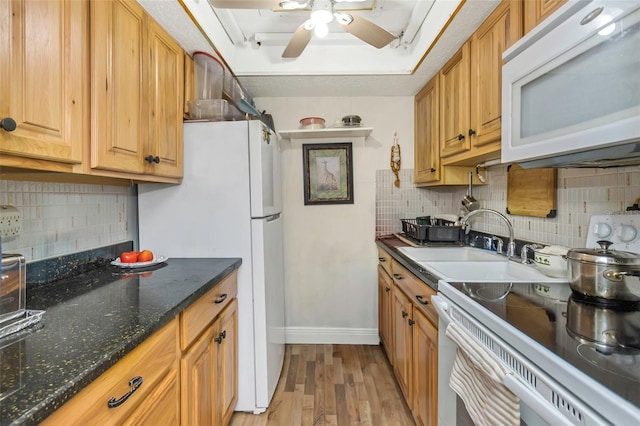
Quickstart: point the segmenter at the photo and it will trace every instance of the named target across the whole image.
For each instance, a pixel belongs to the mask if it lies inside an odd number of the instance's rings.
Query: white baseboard
[[[380,341],[377,328],[373,329],[357,328],[327,328],[305,327],[287,327],[285,331],[286,344],[349,344],[372,345],[378,345]]]

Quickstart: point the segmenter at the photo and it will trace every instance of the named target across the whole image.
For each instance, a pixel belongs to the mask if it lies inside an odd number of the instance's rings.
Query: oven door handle
[[[548,402],[534,391],[520,381],[512,374],[506,374],[503,379],[503,384],[520,399],[526,405],[530,408],[537,414],[550,424],[557,425],[571,425],[567,418],[563,416]]]
[[[431,297],[431,303],[435,308],[439,316],[439,318],[444,324],[445,326],[454,321],[448,313],[449,304],[446,301],[442,296],[435,295]]]

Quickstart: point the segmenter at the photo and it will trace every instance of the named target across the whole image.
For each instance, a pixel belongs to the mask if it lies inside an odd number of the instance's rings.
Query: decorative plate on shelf
[[[125,263],[121,262],[119,257],[112,261],[111,265],[117,266],[123,268],[140,268],[152,266],[165,262],[169,259],[164,256],[157,256],[159,257],[154,257],[154,259],[150,261],[145,262],[141,262]]]

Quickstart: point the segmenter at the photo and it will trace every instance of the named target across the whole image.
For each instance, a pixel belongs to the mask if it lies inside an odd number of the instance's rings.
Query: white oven
[[[520,425],[617,425],[636,424],[640,414],[638,388],[640,384],[640,353],[604,354],[592,347],[576,340],[567,331],[567,306],[573,296],[567,283],[454,283],[441,280],[438,285],[438,295],[431,298],[439,316],[438,425],[443,426],[472,425],[472,418],[467,411],[466,405],[450,385],[454,362],[460,349],[448,335],[447,329],[453,323],[461,325],[467,335],[467,344],[476,349],[481,348],[490,353],[506,372],[500,383],[512,393],[519,405]],[[488,416],[484,424],[505,424]],[[636,313],[631,321],[635,325],[640,314]]]
[[[564,6],[504,53],[503,58],[505,62],[502,71],[502,162],[521,162],[536,161],[528,167],[575,165],[590,165],[607,160],[640,162],[640,88],[640,3],[636,0],[569,0]]]

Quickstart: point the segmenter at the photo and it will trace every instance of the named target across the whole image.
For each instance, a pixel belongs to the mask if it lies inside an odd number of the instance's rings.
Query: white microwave
[[[608,166],[640,164],[640,0],[571,0],[503,54],[504,64],[502,71],[502,148],[501,155],[503,163],[519,162],[523,167],[543,167]]]

